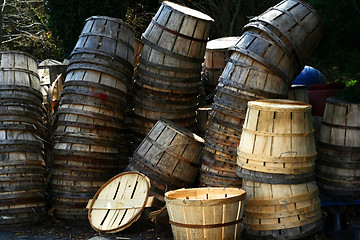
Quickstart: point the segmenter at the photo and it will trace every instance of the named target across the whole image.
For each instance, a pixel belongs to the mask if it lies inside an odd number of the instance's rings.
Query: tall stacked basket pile
[[[208,128],[205,138],[205,144],[200,176],[200,186],[241,186],[241,181],[236,174],[236,150],[240,140],[248,101],[253,100],[271,98],[287,98],[289,86],[294,78],[299,73],[322,38],[324,31],[324,27],[319,17],[311,7],[302,1],[294,0],[284,0],[259,16],[254,18],[244,27],[244,31],[238,42],[231,48],[233,52],[220,78],[208,123]]]
[[[315,161],[317,156],[315,147],[314,132],[312,125],[311,105],[300,102],[288,100],[260,100],[249,102],[238,151],[237,164],[238,162],[237,174],[243,178],[243,188],[247,194],[244,225],[246,233],[250,236],[257,238],[263,236],[281,238],[300,238],[314,233],[320,230],[321,208],[317,187],[314,181]]]
[[[0,57],[1,61],[0,76],[0,153],[0,229],[8,230],[19,225],[32,224],[43,219],[46,215],[45,194],[45,175],[44,146],[42,140],[44,137],[45,129],[43,125],[43,118],[46,112],[42,106],[43,97],[40,91],[41,89],[36,60],[25,53],[17,52],[1,52]]]
[[[360,120],[359,122],[360,107],[360,103],[351,103],[333,98],[328,98],[326,104],[324,115],[320,130],[318,143],[317,147],[318,151],[317,178],[319,187],[321,192],[336,199],[351,201],[360,198]]]
[[[96,16],[86,20],[83,30],[72,53],[62,96],[58,111],[58,120],[56,124],[53,142],[53,149],[54,157],[52,169],[52,195],[55,208],[55,216],[68,219],[87,218],[86,203],[105,182],[125,167],[128,162],[126,157],[122,156],[121,145],[124,140],[121,134],[124,128],[124,114],[126,106],[125,100],[128,91],[127,87],[131,79],[133,71],[134,43],[134,32],[131,27],[118,19]]]
[[[136,131],[141,137],[145,136],[153,126],[161,117],[172,121],[186,128],[193,130],[196,124],[196,110],[198,102],[197,98],[200,86],[201,65],[204,55],[211,24],[214,21],[210,17],[198,11],[169,2],[164,1],[148,27],[141,37],[144,45],[137,69],[136,78],[134,86],[134,120]]]

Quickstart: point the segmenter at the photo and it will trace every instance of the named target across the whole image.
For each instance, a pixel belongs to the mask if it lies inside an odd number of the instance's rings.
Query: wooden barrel
[[[128,86],[133,74],[134,49],[133,49],[135,34],[131,27],[118,19],[95,16],[86,20],[83,30],[72,53],[64,88],[58,110],[58,120],[54,127],[52,175],[52,186],[53,204],[55,208],[55,215],[60,218],[71,219],[87,219],[86,203],[107,180],[126,167],[128,159],[122,155],[119,147],[125,142],[122,135],[124,128],[124,117],[127,106],[127,101]]]
[[[218,79],[226,65],[227,61],[230,58],[231,52],[227,50],[238,42],[239,37],[224,37],[209,41],[206,46],[205,57],[203,65],[204,78],[205,92],[209,93],[214,90],[218,83]]]
[[[360,197],[360,171],[358,170],[360,166],[360,125],[358,117],[360,112],[360,104],[347,102],[333,98],[328,98],[326,104],[323,120],[321,125],[317,147],[318,153],[317,178],[320,191],[337,198],[342,197],[350,199]]]
[[[311,114],[311,105],[299,102],[288,100],[257,100],[259,101],[249,101],[247,113],[242,132],[240,143],[237,152],[238,176],[250,180],[269,183],[301,183],[313,180],[315,167],[316,153]]]
[[[85,20],[84,26],[77,42],[74,48],[73,54],[76,52],[83,52],[89,55],[82,56],[91,62],[96,63],[95,59],[91,60],[94,55],[93,54],[107,55],[110,59],[116,59],[117,62],[127,66],[131,69],[133,69],[134,50],[135,33],[132,27],[119,19],[102,16],[93,16]]]
[[[150,178],[152,185],[162,185],[162,196],[166,185],[168,189],[175,189],[181,187],[191,186],[195,180],[200,164],[200,160],[203,144],[203,139],[189,131],[167,120],[159,120],[154,126],[142,142],[135,151],[129,165],[135,170],[139,171],[146,175]]]
[[[158,48],[170,55],[175,55],[179,57],[186,57],[202,59],[205,53],[206,46],[211,24],[214,20],[208,16],[200,12],[168,1],[164,1],[155,15],[148,27],[142,35],[142,39],[146,44],[150,45],[151,43],[156,44]]]
[[[305,85],[292,85],[290,89],[289,90],[288,95],[288,99],[290,100],[301,101],[299,102],[309,103],[309,100],[307,90],[307,86]]]
[[[40,81],[39,78],[36,60],[31,56],[27,54],[22,52],[12,51],[6,52],[1,52],[0,62],[0,68],[1,74],[0,81],[0,85],[10,85],[23,86],[31,88],[39,92],[41,91]]]
[[[0,166],[0,230],[6,230],[17,228],[23,225],[27,225],[37,223],[45,219],[46,213],[45,172],[45,164],[43,154],[44,148],[43,139],[44,133],[43,118],[45,118],[45,112],[42,106],[43,97],[40,91],[40,81],[37,72],[37,65],[35,59],[25,53],[12,51],[0,53],[0,139],[0,153],[1,157]]]
[[[289,84],[286,79],[283,78],[281,73],[277,72],[275,74],[272,70],[276,68],[270,69],[264,65],[250,57],[244,54],[237,51],[234,51],[232,54],[218,81],[226,86],[234,88],[239,89],[245,92],[249,92],[257,94],[267,98],[287,98],[288,86]]]
[[[189,189],[180,189],[173,191],[165,192],[165,198],[166,204],[174,239],[239,239],[241,234],[241,224],[244,207],[245,191],[238,188],[191,188]]]
[[[321,218],[322,216],[321,205],[316,184],[313,182],[298,184],[270,184],[243,180],[243,188],[246,192],[244,228],[246,234],[255,239],[263,238],[290,239],[297,239],[311,235],[321,230]]]
[[[257,23],[259,28],[264,28],[268,29],[287,46],[296,58],[299,65],[303,67],[323,37],[325,31],[325,27],[319,16],[311,6],[304,2],[299,0],[285,0],[270,8],[262,14],[250,20],[251,21],[250,26],[255,26],[251,23]],[[247,26],[244,27],[246,30]]]

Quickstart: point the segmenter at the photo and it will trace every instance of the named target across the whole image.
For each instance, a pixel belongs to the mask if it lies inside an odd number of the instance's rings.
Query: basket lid
[[[100,188],[95,195],[89,202],[88,218],[91,225],[96,231],[113,233],[121,231],[128,227],[139,218],[144,208],[148,206],[150,201],[149,199],[150,183],[149,179],[143,174],[136,172],[124,172],[113,177]]]

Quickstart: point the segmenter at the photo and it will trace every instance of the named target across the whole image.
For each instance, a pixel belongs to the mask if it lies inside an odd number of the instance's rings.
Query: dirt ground
[[[71,239],[78,240],[82,239],[101,240],[143,240],[147,239],[152,240],[157,240],[162,239],[167,240],[173,239],[170,225],[157,225],[148,220],[143,217],[141,217],[138,221],[134,223],[128,228],[121,232],[113,234],[98,233],[93,229],[87,220],[70,221],[64,220],[58,220],[51,218],[37,225],[24,227],[10,231],[0,232],[0,240],[12,240],[10,239],[19,240],[60,240]]]
[[[92,229],[92,228],[87,220],[68,221],[55,219],[54,217],[49,217],[43,222],[34,226],[20,227],[14,230],[0,232],[0,240],[64,240],[71,239],[78,240],[82,239],[91,240],[160,240],[168,240],[173,239],[170,225],[166,224],[155,224],[145,217],[147,213],[145,211],[141,218],[124,231],[112,234],[99,233]],[[303,240],[343,240],[348,239],[347,232],[346,220],[342,223],[344,224],[342,231],[333,231],[336,226],[335,222],[331,216],[335,212],[342,212],[344,219],[350,220],[360,220],[360,209],[359,205],[355,205],[351,206],[343,206],[327,207],[323,208],[323,214],[324,230],[312,236],[306,238]],[[243,235],[241,239],[247,239]]]

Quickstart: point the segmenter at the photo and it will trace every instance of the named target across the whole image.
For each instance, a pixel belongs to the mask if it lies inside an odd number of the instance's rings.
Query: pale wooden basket
[[[302,183],[314,180],[315,161],[317,156],[313,132],[311,113],[311,105],[300,102],[288,100],[259,100],[249,102],[245,121],[238,150],[238,176],[251,180],[269,183]]]
[[[170,191],[165,194],[165,199],[173,234],[175,239],[239,239],[241,232],[241,226],[243,207],[244,207],[245,191],[238,188],[192,188],[190,189],[179,189],[174,191]]]

